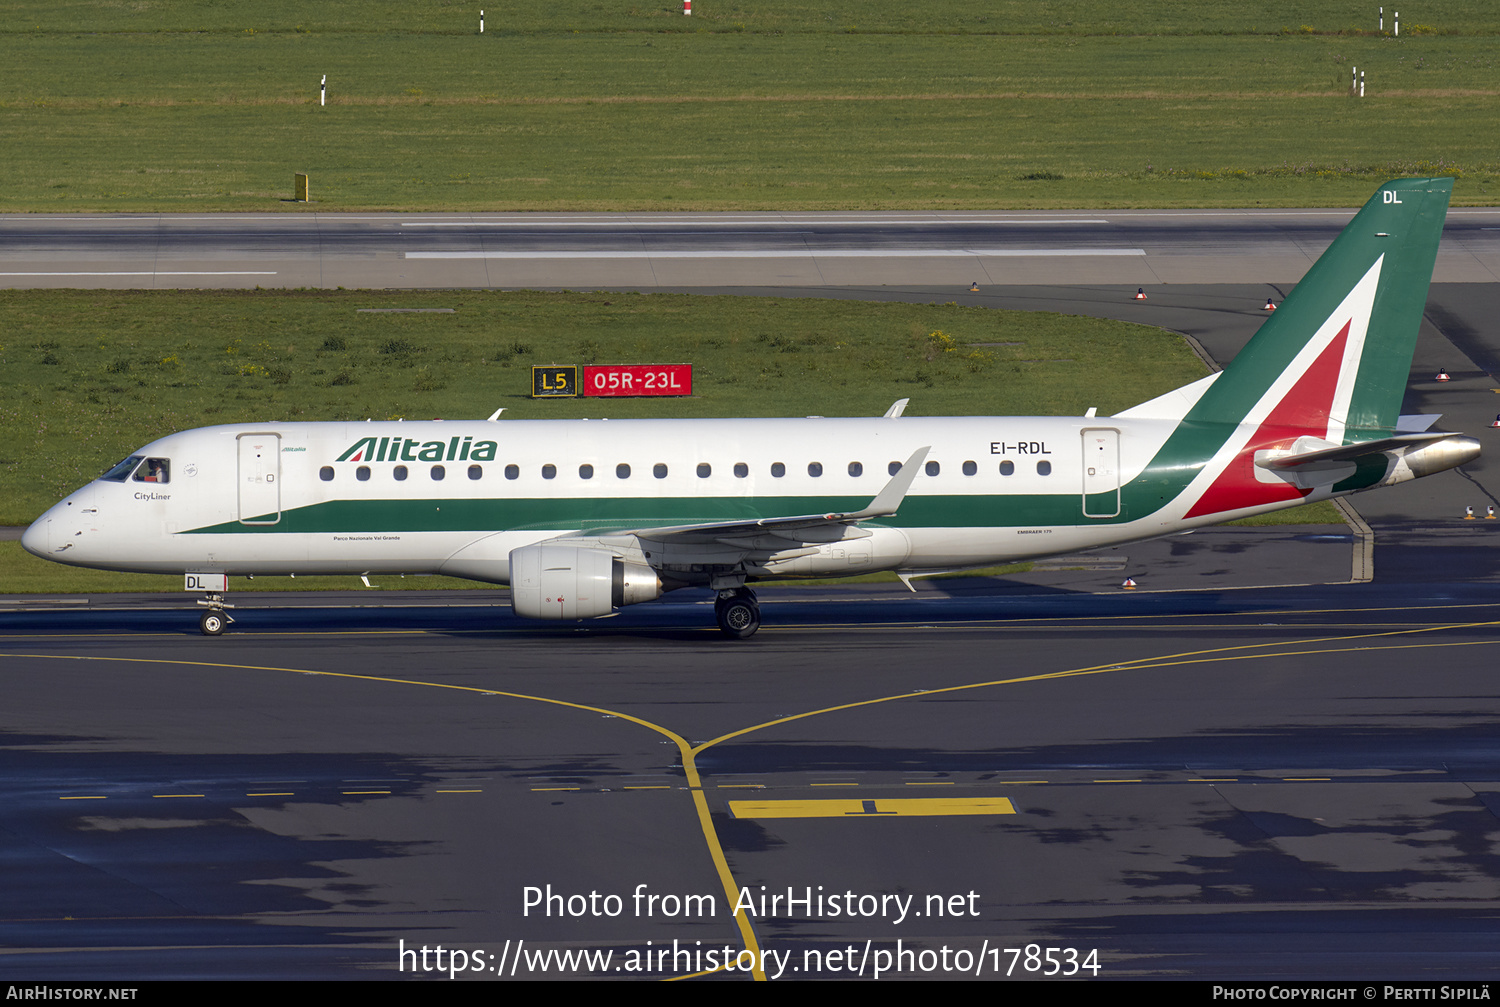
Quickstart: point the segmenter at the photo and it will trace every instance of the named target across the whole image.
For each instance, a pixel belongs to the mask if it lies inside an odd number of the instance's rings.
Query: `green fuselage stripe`
[[[825,496],[782,496],[754,498],[703,497],[627,498],[384,499],[331,501],[292,509],[251,519],[276,523],[229,522],[191,530],[191,534],[244,534],[474,532],[574,529],[584,531],[753,520],[797,515],[854,512],[868,505],[869,497]],[[880,523],[898,527],[1024,527],[1050,525],[1091,525],[1121,523],[1143,515],[1126,512],[1111,518],[1085,518],[1081,493],[1036,495],[952,495],[907,497],[896,516]],[[1114,510],[1114,493],[1091,496],[1090,510]]]

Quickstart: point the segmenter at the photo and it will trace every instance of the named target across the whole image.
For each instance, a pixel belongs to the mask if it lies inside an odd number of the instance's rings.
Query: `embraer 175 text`
[[[749,637],[761,619],[750,582],[892,570],[902,577],[1036,558],[1151,538],[1429,475],[1477,458],[1475,439],[1425,429],[1433,419],[1398,416],[1453,180],[1405,178],[1382,186],[1227,369],[1110,417],[902,417],[900,403],[881,418],[307,423],[218,426],[172,434],[150,443],[45,513],[22,537],[30,553],[63,563],[114,570],[185,574],[188,588],[206,592],[201,629],[215,635],[229,622],[223,597],[229,574],[447,574],[510,586],[514,612],[533,619],[581,621],[691,585],[715,590],[718,625],[731,637]]]

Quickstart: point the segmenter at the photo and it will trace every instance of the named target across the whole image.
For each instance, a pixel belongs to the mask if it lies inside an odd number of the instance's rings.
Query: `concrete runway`
[[[102,217],[0,215],[0,287],[51,287],[574,288],[941,285],[1114,284],[1295,283],[1353,215],[1353,210],[1274,210],[1270,211],[1102,211],[1098,212],[757,214],[434,214],[125,215]],[[1435,274],[1438,282],[1500,282],[1500,209],[1451,209]]]
[[[0,662],[8,687],[0,723],[0,853],[10,881],[0,892],[0,977],[11,980],[436,977],[671,977],[707,972],[753,947],[771,977],[1044,977],[1044,973],[1199,979],[1493,979],[1500,761],[1494,718],[1500,590],[1491,522],[1461,520],[1497,490],[1485,457],[1465,470],[1354,498],[1371,534],[1335,529],[1219,530],[1123,548],[1005,581],[925,580],[914,597],[898,587],[764,589],[764,630],[740,645],[719,639],[704,597],[680,594],[577,629],[515,620],[498,592],[433,595],[239,596],[235,633],[206,640],[180,597],[0,602]],[[949,283],[765,284],[774,294],[950,300],[1133,317],[1192,334],[1215,359],[1228,360],[1254,329],[1277,276],[1250,271],[1249,255],[1190,285],[1156,284],[1145,306],[1127,300],[1135,280],[959,291]],[[1444,427],[1489,437],[1500,288],[1487,281],[1434,286],[1406,411],[1445,412]],[[1268,243],[1327,244],[1337,221],[1288,237],[1247,214]],[[1207,223],[1171,251],[1122,233],[1152,258],[1194,260]],[[1458,252],[1489,270],[1493,238],[1477,224]],[[748,935],[727,914],[742,890],[760,910]],[[349,241],[339,260],[410,261]],[[117,220],[121,261],[136,254],[134,225]],[[1121,593],[1125,572],[1144,588]],[[1457,380],[1430,383],[1439,365]]]

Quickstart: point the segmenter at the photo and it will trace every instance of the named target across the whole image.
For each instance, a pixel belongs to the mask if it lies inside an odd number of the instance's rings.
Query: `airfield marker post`
[[[1383,5],[1378,8],[1379,12],[1379,29],[1382,33],[1384,29]]]
[[[326,75],[322,75],[320,90],[320,107],[326,107]]]
[[[686,16],[690,16],[692,12],[692,0],[683,0],[683,14]]]
[[[1363,98],[1365,95],[1365,76],[1364,71],[1361,71],[1359,77],[1359,97]]]
[[[1393,11],[1393,34],[1395,37],[1399,37],[1399,11]]]
[[[484,11],[482,8],[480,12],[479,27],[479,33],[482,34],[484,33]]]

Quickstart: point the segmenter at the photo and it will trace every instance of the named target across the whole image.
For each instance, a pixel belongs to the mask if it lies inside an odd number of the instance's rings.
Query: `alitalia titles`
[[[494,461],[498,447],[497,442],[488,440],[474,441],[471,436],[454,436],[447,440],[420,441],[401,437],[371,437],[362,438],[349,447],[336,460],[340,462],[387,462]]]

